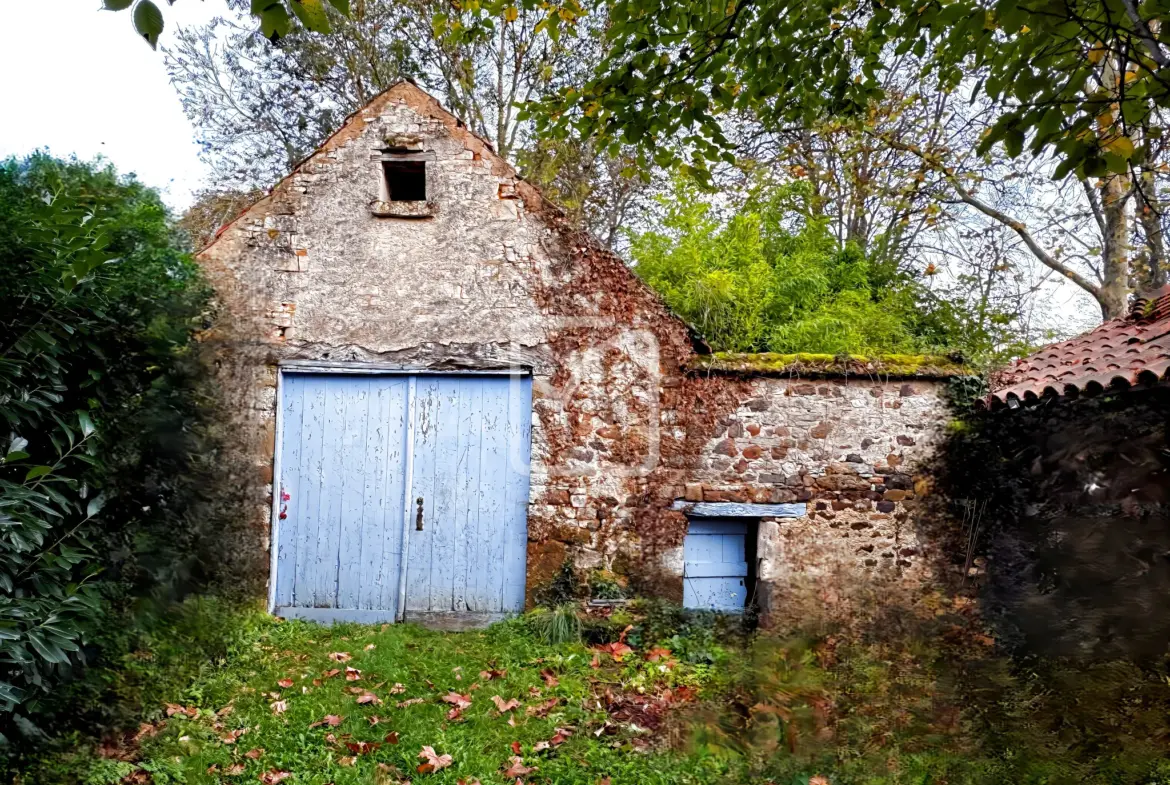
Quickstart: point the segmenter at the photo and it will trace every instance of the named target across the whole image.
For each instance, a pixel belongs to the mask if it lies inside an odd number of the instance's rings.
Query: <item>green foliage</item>
[[[193,576],[191,560],[202,556],[192,543],[200,527],[184,527],[199,514],[199,489],[206,479],[194,462],[201,408],[196,389],[201,368],[191,350],[191,333],[201,321],[207,294],[190,259],[180,251],[163,206],[154,192],[107,169],[36,155],[0,164],[0,350],[0,411],[6,431],[0,444],[0,730],[33,732],[29,716],[51,712],[58,684],[78,675],[95,653],[89,646],[105,621],[136,598],[165,586],[179,588]]]
[[[560,606],[571,602],[578,598],[581,592],[580,584],[571,559],[566,557],[557,572],[549,582],[536,590],[534,599],[536,604],[551,608]]]
[[[1061,171],[1097,177],[1154,159],[1164,128],[1164,110],[1170,106],[1170,88],[1165,78],[1170,62],[1163,25],[1168,10],[1164,2],[1083,2],[1050,8],[1012,0],[991,4],[968,0],[925,4],[903,0],[876,4],[861,2],[793,4],[779,0],[757,3],[676,2],[665,0],[608,0],[607,50],[588,82],[565,87],[536,112],[540,130],[640,146],[643,158],[668,165],[686,150],[689,169],[706,181],[713,163],[735,160],[723,120],[731,112],[753,117],[774,128],[836,116],[867,122],[864,110],[882,96],[884,70],[907,67],[939,75],[943,86],[953,90],[964,76],[977,75],[976,93],[983,92],[1007,109],[983,145],[1001,144],[1013,158],[1025,148],[1053,151],[1062,159]],[[576,18],[540,0],[521,0],[522,8],[546,8],[551,17]],[[513,0],[483,2],[481,13],[488,18]]]
[[[956,348],[961,341],[954,328],[956,306],[932,300],[922,286],[905,274],[873,264],[853,246],[840,247],[830,234],[824,220],[810,213],[807,186],[797,183],[773,189],[757,189],[732,216],[723,221],[693,182],[678,180],[673,196],[660,200],[665,213],[660,231],[649,231],[632,237],[631,252],[636,272],[663,296],[668,305],[702,334],[717,351],[756,352],[813,352],[833,355],[884,352],[917,352],[925,349]]]
[[[274,43],[290,33],[293,16],[308,30],[318,33],[329,33],[331,29],[328,7],[332,7],[336,12],[348,17],[350,13],[349,0],[250,0],[250,13],[258,20],[261,33]],[[161,9],[151,0],[103,0],[102,9],[112,11],[122,11],[133,6],[132,21],[135,30],[154,50],[165,27],[165,22]]]
[[[590,574],[590,598],[595,599],[603,599],[607,600],[624,599],[626,595],[625,579],[607,570],[597,570]]]

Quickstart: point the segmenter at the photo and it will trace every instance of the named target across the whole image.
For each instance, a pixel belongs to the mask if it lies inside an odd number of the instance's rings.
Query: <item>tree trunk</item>
[[[1102,253],[1102,280],[1099,301],[1101,306],[1103,318],[1107,320],[1124,315],[1127,309],[1129,289],[1128,227],[1128,178],[1122,175],[1109,175],[1101,185],[1105,232]]]

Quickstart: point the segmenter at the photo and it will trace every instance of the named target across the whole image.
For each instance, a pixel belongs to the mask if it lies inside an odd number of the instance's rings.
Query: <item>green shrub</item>
[[[191,335],[203,322],[208,293],[156,193],[103,167],[57,160],[41,154],[0,164],[0,367],[0,595],[0,734],[37,734],[36,725],[52,725],[54,711],[69,716],[77,707],[61,705],[58,686],[81,677],[102,653],[96,641],[115,638],[144,596],[176,596],[204,580],[203,565],[214,562],[199,549],[213,523],[204,505],[214,453],[202,430],[201,365]]]

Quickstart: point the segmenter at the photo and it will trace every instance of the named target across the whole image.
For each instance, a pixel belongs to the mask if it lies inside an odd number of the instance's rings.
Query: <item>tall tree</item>
[[[1053,155],[1053,175],[1094,181],[1104,237],[1098,282],[1033,247],[1036,257],[1095,296],[1106,318],[1122,313],[1133,279],[1162,280],[1165,263],[1160,190],[1164,167],[1165,110],[1170,104],[1170,42],[1163,21],[1168,9],[1159,1],[1137,5],[1131,0],[1074,0],[1055,6],[1008,0],[992,4],[980,0],[802,3],[785,0],[748,0],[721,5],[690,1],[620,0],[611,4],[606,56],[586,84],[545,101],[542,128],[599,137],[611,145],[636,144],[662,164],[684,157],[699,176],[707,176],[712,161],[731,158],[733,142],[726,133],[725,115],[730,111],[750,112],[772,129],[834,117],[856,120],[884,93],[885,72],[893,58],[910,53],[923,61],[918,74],[937,76],[944,88],[957,89],[965,80],[997,108],[998,118],[979,145],[983,151],[1000,142],[1011,158],[1025,150]],[[1132,208],[1136,197],[1143,252],[1130,254]],[[987,205],[960,182],[975,210]],[[1146,267],[1141,276],[1134,275],[1135,261]]]

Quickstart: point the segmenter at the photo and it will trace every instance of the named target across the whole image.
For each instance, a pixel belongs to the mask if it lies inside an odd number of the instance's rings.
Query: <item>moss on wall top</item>
[[[696,356],[688,364],[689,371],[754,375],[835,376],[875,375],[888,377],[945,379],[972,375],[973,371],[955,356],[890,354],[870,355],[838,355],[803,353],[790,354],[772,353],[740,353],[718,352],[713,354]]]

